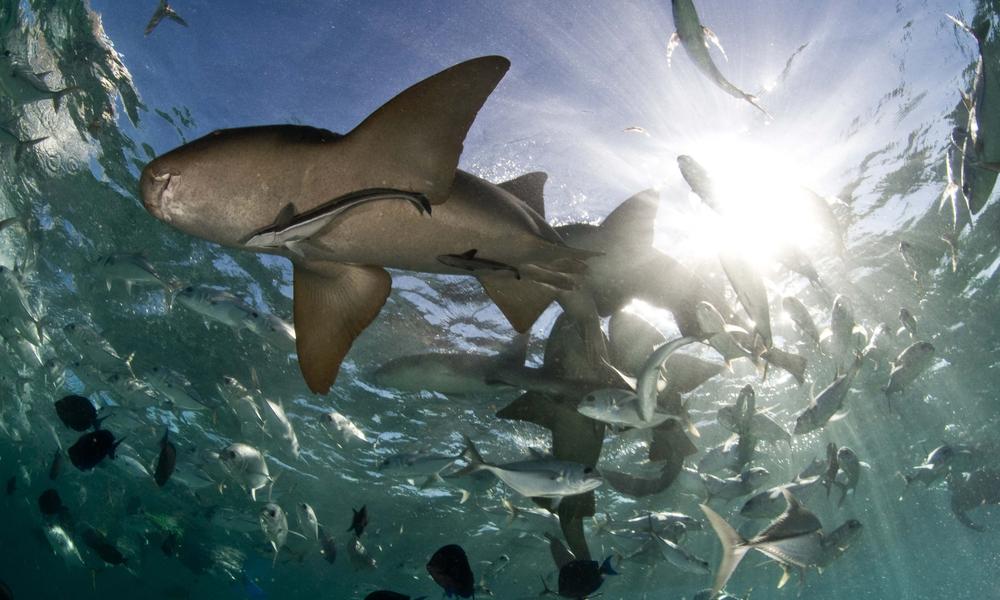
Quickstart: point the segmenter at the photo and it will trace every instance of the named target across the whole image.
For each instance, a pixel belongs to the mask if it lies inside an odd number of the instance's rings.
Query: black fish
[[[93,469],[106,457],[115,458],[115,449],[123,440],[115,441],[112,433],[107,430],[98,430],[82,435],[67,451],[74,466],[82,471]]]
[[[57,490],[49,488],[42,492],[38,498],[38,502],[39,508],[42,514],[48,516],[53,516],[59,514],[66,509],[63,505]]]
[[[335,541],[333,537],[326,534],[325,530],[320,526],[318,529],[321,546],[321,552],[328,563],[332,564],[335,562],[337,553]]]
[[[6,492],[8,496],[14,494],[17,488],[17,476],[15,475],[10,477],[7,481],[6,486]]]
[[[371,593],[365,596],[364,600],[411,600],[411,597],[406,595],[390,591],[380,590]],[[421,596],[412,600],[424,600],[427,596]]]
[[[77,395],[68,395],[55,402],[56,412],[62,422],[68,427],[76,431],[80,432],[99,427],[100,421],[97,417],[97,410],[88,398]]]
[[[475,579],[465,552],[460,546],[452,544],[444,546],[435,552],[426,566],[428,572],[436,583],[444,589],[446,596],[450,598],[454,595],[464,598],[472,598],[475,588]]]
[[[368,516],[365,504],[359,511],[352,508],[353,515],[352,522],[347,531],[354,531],[356,537],[360,537],[363,533],[368,524]]]
[[[168,439],[169,430],[168,428],[160,442],[161,450],[156,465],[154,476],[157,485],[161,487],[165,485],[174,471],[176,463],[177,452],[176,448]]]
[[[50,467],[49,472],[49,479],[53,481],[57,479],[61,471],[62,459],[62,451],[59,449],[57,449],[54,454]]]
[[[100,532],[95,529],[88,527],[83,531],[82,538],[85,544],[90,548],[105,562],[112,565],[122,565],[127,563],[127,558]]]
[[[576,560],[562,566],[559,571],[558,584],[558,596],[580,600],[587,598],[599,589],[603,583],[604,575],[617,575],[611,565],[611,556],[600,564],[596,561]],[[546,585],[544,593],[553,593]]]
[[[176,555],[179,549],[180,538],[176,533],[172,532],[165,538],[160,547],[163,554],[169,557],[172,557]]]
[[[6,583],[0,582],[0,600],[13,600],[14,597],[12,592],[9,587]]]

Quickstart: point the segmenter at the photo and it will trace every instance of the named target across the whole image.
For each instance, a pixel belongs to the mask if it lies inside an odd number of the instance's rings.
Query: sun
[[[718,210],[710,208],[682,182],[688,193],[687,204],[691,209],[673,217],[667,227],[671,246],[679,245],[680,253],[706,257],[725,252],[736,253],[762,269],[773,263],[776,257],[790,249],[808,252],[821,242],[823,232],[813,213],[799,178],[809,168],[799,163],[800,158],[734,135],[710,139],[689,145],[687,153],[707,171],[714,189]]]

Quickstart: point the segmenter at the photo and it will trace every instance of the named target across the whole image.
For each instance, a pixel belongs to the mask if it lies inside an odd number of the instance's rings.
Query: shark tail
[[[14,157],[15,162],[19,162],[23,155],[24,151],[47,139],[50,136],[43,136],[43,137],[25,140],[19,140],[16,147]]]
[[[454,474],[455,477],[461,477],[469,475],[483,469],[486,463],[473,442],[468,436],[463,435],[466,447],[462,453],[462,458],[469,462],[469,465]]]
[[[711,597],[715,597],[723,589],[737,567],[750,549],[745,539],[717,513],[706,505],[702,503],[701,508],[719,538],[723,548],[723,555],[715,577]]]

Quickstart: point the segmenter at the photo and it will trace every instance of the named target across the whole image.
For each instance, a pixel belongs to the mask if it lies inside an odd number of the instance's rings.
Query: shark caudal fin
[[[486,464],[483,458],[476,447],[474,443],[468,436],[463,434],[463,439],[466,445],[461,455],[469,464],[465,467],[455,473],[453,477],[463,477],[471,474],[483,469]]]
[[[293,303],[297,353],[301,371],[311,392],[322,394],[327,392],[335,380],[341,363],[355,339],[377,316],[385,302],[391,289],[391,278],[384,269],[377,267],[346,265],[334,263],[296,263],[293,272]]]
[[[741,536],[717,513],[705,504],[701,504],[700,506],[720,540],[722,547],[723,554],[713,585],[711,597],[715,597],[725,586],[735,570],[750,548],[746,545],[746,540]]]
[[[374,112],[346,136],[345,141],[355,152],[353,165],[365,165],[352,177],[359,180],[353,189],[372,187],[390,187],[424,194],[432,205],[444,202],[449,193],[467,132],[480,109],[510,67],[510,61],[501,56],[486,56],[469,60],[446,69],[406,89]]]

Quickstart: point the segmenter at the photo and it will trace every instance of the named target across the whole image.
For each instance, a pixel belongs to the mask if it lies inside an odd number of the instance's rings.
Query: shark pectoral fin
[[[547,174],[544,172],[531,172],[518,177],[498,184],[499,187],[512,194],[533,210],[541,217],[545,217],[545,210],[543,190],[547,179]]]
[[[378,187],[389,187],[423,193],[432,204],[441,204],[448,196],[466,135],[477,113],[508,70],[510,63],[505,57],[487,56],[469,60],[449,68],[410,87],[379,108],[347,135],[360,153],[355,164],[363,167],[365,172],[392,179],[378,183]]]
[[[728,62],[728,57],[718,37],[709,27],[702,26],[706,49],[710,47],[710,45],[715,45],[723,55],[724,59]]]
[[[333,263],[294,264],[294,322],[296,333],[296,345],[300,367],[309,389],[315,393],[326,393],[334,382],[341,363],[355,339],[379,313],[387,298],[391,288],[391,278],[384,269],[376,267],[345,265]]]
[[[498,307],[517,332],[523,333],[529,330],[537,319],[555,299],[557,292],[548,286],[526,279],[514,279],[503,273],[485,273],[477,276],[487,294]]]
[[[518,420],[529,422],[551,429],[557,419],[552,401],[542,393],[529,391],[523,394],[504,408],[497,412],[496,416],[501,419]]]
[[[671,65],[672,55],[678,45],[680,45],[681,41],[678,33],[674,32],[671,36],[668,42],[666,50],[666,55],[668,66],[669,68]]]

